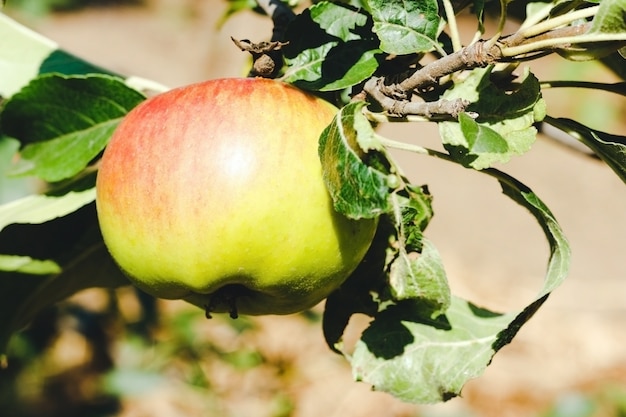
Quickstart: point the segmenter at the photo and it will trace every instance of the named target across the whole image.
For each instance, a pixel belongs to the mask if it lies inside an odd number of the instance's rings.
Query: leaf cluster
[[[464,5],[442,1],[368,1],[344,3],[319,2],[295,17],[285,34],[283,80],[334,97],[344,105],[320,139],[320,155],[328,188],[337,210],[352,218],[380,216],[381,222],[373,248],[352,277],[327,300],[323,326],[328,345],[350,360],[355,378],[412,403],[441,402],[459,394],[466,381],[481,374],[499,349],[507,344],[568,274],[570,247],[553,214],[530,188],[495,167],[530,150],[542,122],[572,134],[596,153],[625,181],[624,137],[592,130],[575,121],[551,118],[541,92],[546,86],[522,63],[555,52],[569,59],[597,59],[610,56],[621,61],[626,38],[623,18],[626,8],[625,2],[561,2],[528,4],[521,28],[511,35],[498,32],[485,40],[482,19],[485,3],[472,3],[478,22],[475,40],[463,46],[456,28],[456,14]],[[428,187],[411,184],[388,152],[392,147],[446,160],[491,176],[501,184],[503,194],[529,211],[545,234],[550,250],[544,285],[527,308],[507,313],[490,312],[450,293],[442,258],[424,233],[433,213]],[[379,137],[375,124],[396,121],[438,122],[444,153]],[[354,314],[363,314],[373,319],[354,346],[344,346],[343,333]],[[598,88],[624,95],[621,86],[593,84]],[[507,13],[503,2],[500,19],[502,28]]]

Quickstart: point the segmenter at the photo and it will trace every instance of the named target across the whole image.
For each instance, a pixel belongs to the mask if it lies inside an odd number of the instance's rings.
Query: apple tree
[[[319,134],[319,152],[324,182],[336,212],[350,219],[378,221],[376,235],[362,263],[325,301],[322,329],[330,350],[345,356],[352,366],[354,378],[411,403],[435,403],[458,396],[467,380],[480,376],[500,349],[508,344],[567,276],[570,259],[569,243],[555,216],[529,185],[506,173],[506,163],[529,152],[541,127],[549,125],[585,147],[626,183],[626,136],[598,130],[572,119],[552,117],[541,94],[545,88],[586,88],[626,97],[626,82],[604,84],[603,80],[542,82],[533,72],[534,60],[553,53],[570,60],[599,60],[621,78],[626,78],[626,0],[482,1],[456,0],[368,0],[303,2],[266,0],[255,2],[230,1],[229,14],[249,7],[273,20],[272,34],[250,33],[250,39],[232,39],[234,45],[252,56],[251,77],[272,78],[332,102],[337,108],[333,121]],[[148,80],[103,69],[58,48],[54,41],[40,36],[0,13],[0,353],[4,352],[12,335],[26,327],[37,313],[81,290],[94,287],[112,288],[131,284],[107,250],[101,234],[96,207],[96,180],[103,152],[122,119],[147,98],[164,93],[168,88]],[[500,185],[503,196],[525,208],[545,235],[549,249],[545,278],[533,301],[517,311],[492,312],[450,292],[446,269],[427,228],[434,213],[428,184],[412,183],[391,151],[398,149],[455,164],[490,177]],[[437,124],[442,148],[433,149],[384,137],[375,129],[382,123]],[[343,345],[343,335],[351,316],[362,313],[373,319],[352,348]],[[457,15],[470,12],[475,22],[475,37],[466,43],[460,38]],[[487,31],[483,23],[487,13],[498,14],[497,28]],[[512,32],[505,31],[510,21],[520,22]]]

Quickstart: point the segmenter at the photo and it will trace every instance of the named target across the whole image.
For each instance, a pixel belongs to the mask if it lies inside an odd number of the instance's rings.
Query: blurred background
[[[12,339],[8,368],[0,372],[0,416],[15,417],[141,417],[200,416],[311,417],[412,416],[471,417],[545,416],[549,417],[626,416],[626,271],[623,251],[626,228],[626,190],[623,183],[603,164],[541,136],[530,153],[502,167],[534,190],[551,209],[569,237],[574,257],[570,276],[508,346],[498,353],[485,375],[467,384],[461,397],[440,405],[420,406],[404,404],[383,393],[372,392],[366,384],[353,382],[347,362],[326,347],[321,330],[321,305],[304,314],[282,317],[205,319],[203,312],[180,302],[156,301],[131,289],[85,291],[38,316],[29,329]],[[230,37],[267,41],[271,32],[271,21],[248,10],[223,19],[231,2],[220,0],[8,0],[3,12],[57,42],[63,49],[119,73],[140,76],[173,87],[211,78],[246,75],[249,64],[248,57],[231,43]],[[487,308],[504,311],[519,309],[532,300],[541,287],[549,250],[541,231],[531,216],[504,196],[493,179],[428,157],[395,153],[413,181],[428,184],[434,196],[435,217],[427,232],[443,256],[453,292]],[[606,93],[562,89],[545,91],[549,115],[575,118],[595,129],[626,135],[626,104]],[[550,56],[529,64],[540,80],[557,79],[619,81],[595,62],[574,63]],[[382,125],[379,133],[393,138],[439,148],[436,126],[430,124]],[[460,18],[469,39],[475,27],[471,19]]]

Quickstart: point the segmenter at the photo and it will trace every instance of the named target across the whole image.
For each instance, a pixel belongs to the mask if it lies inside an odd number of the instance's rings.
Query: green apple
[[[249,314],[291,314],[311,307],[326,297],[342,283],[361,261],[373,238],[377,223],[375,219],[351,220],[335,211],[322,178],[322,169],[318,154],[318,138],[338,110],[327,102],[275,80],[243,78],[212,80],[172,90],[148,99],[130,112],[119,125],[104,153],[97,177],[97,211],[105,244],[120,267],[138,287],[155,296],[168,299],[183,299],[207,309],[207,313],[222,312]]]

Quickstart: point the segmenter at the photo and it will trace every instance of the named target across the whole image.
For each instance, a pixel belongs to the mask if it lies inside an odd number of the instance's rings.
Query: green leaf
[[[441,314],[450,306],[450,291],[440,258],[434,246],[423,237],[423,233],[433,215],[432,199],[426,187],[417,187],[407,184],[389,195],[393,204],[393,213],[380,216],[376,237],[363,261],[341,287],[326,299],[323,327],[326,340],[330,348],[336,351],[341,349],[341,336],[352,314],[361,313],[374,316],[378,310],[378,303],[393,302],[400,300],[417,299],[431,306],[433,314]],[[375,302],[373,294],[377,294]]]
[[[9,97],[38,75],[41,63],[58,47],[56,43],[21,25],[0,12],[0,39],[2,39],[2,46],[0,50],[0,96]]]
[[[498,350],[510,342],[517,333],[567,275],[570,258],[569,246],[554,216],[532,191],[515,179],[495,169],[488,169],[484,172],[498,179],[506,195],[529,210],[544,231],[550,246],[550,255],[544,285],[534,301],[521,311],[502,314],[489,311],[456,297],[452,298],[450,307],[444,314],[438,315],[432,305],[420,299],[415,299],[391,303],[382,303],[371,324],[363,333],[352,354],[345,353],[351,362],[355,379],[372,384],[374,389],[387,392],[406,402],[429,403],[444,401],[460,394],[462,388],[467,381],[482,374]]]
[[[327,2],[323,1],[304,11],[294,19],[289,26],[285,38],[290,43],[283,48],[286,65],[284,80],[306,90],[333,91],[350,87],[370,77],[378,67],[377,55],[381,52],[378,48],[378,41],[371,32],[371,21],[367,15],[346,5]]]
[[[24,144],[48,140],[108,121],[114,118],[121,118],[131,109],[145,99],[142,94],[129,87],[119,78],[106,75],[86,75],[66,76],[58,74],[44,74],[33,80],[18,93],[5,103],[0,119],[1,126],[4,133],[18,139]]]
[[[435,247],[423,234],[433,215],[432,204],[432,198],[425,187],[421,188],[409,185],[404,189],[393,193],[391,197],[394,205],[393,218],[395,233],[388,236],[387,261],[385,268],[388,272],[391,297],[394,301],[413,299],[417,299],[431,306],[434,315],[443,314],[449,308],[451,294],[443,264],[439,254]]]
[[[2,205],[0,205],[0,231],[10,224],[41,224],[57,218],[65,216],[81,208],[95,200],[95,173],[90,174],[43,194],[29,195]]]
[[[362,113],[365,102],[352,102],[340,110],[331,124],[325,129],[320,138],[319,153],[323,168],[324,180],[334,202],[335,209],[351,218],[372,218],[391,210],[391,203],[389,198],[390,184],[396,180],[397,176],[390,171],[390,167],[382,146],[377,140],[374,132],[369,122]]]
[[[507,142],[500,134],[488,126],[479,124],[466,113],[459,114],[459,125],[467,142],[470,153],[477,155],[484,153],[488,153],[499,154],[507,152],[509,149]]]
[[[439,253],[431,241],[422,237],[420,253],[407,251],[405,246],[401,246],[398,255],[391,264],[389,270],[390,289],[395,300],[418,300],[431,306],[433,318],[445,313],[450,306],[451,295],[446,273]]]
[[[25,146],[21,153],[22,160],[9,174],[16,176],[35,175],[44,180],[54,182],[69,178],[78,173],[88,165],[105,147],[117,126],[121,118],[116,118],[105,122],[101,122],[96,125],[46,141],[33,143]]]
[[[380,40],[380,48],[387,53],[400,55],[432,51],[436,49],[438,32],[441,21],[439,14],[438,4],[436,0],[368,0],[363,3],[374,20],[374,29]]]
[[[95,65],[61,49],[56,49],[49,54],[41,63],[39,70],[39,75],[50,73],[54,73],[68,75],[77,75],[100,74],[115,76],[120,76],[112,71]]]
[[[458,395],[466,382],[482,373],[491,360],[494,353],[493,346],[499,333],[514,317],[492,313],[454,296],[446,314],[432,319],[433,313],[429,307],[418,301],[408,301],[391,306],[377,314],[373,322],[363,333],[350,359],[355,379],[372,385],[374,390],[387,392],[405,402],[425,404],[445,401]]]
[[[543,230],[550,247],[550,256],[546,275],[543,288],[537,297],[537,301],[546,296],[560,285],[568,274],[571,257],[571,253],[569,244],[561,228],[556,219],[549,209],[539,198],[534,192],[516,179],[500,171],[493,169],[489,169],[486,173],[498,179],[505,195],[520,205],[526,208],[535,218]]]
[[[616,33],[622,33],[626,32],[626,0],[604,0],[599,3],[599,9],[593,19],[591,27],[587,32],[587,34]]]
[[[104,75],[80,76],[63,76],[55,74],[47,74],[33,80],[6,103],[0,117],[0,127],[4,134],[17,138],[25,145],[21,153],[22,159],[12,172],[17,175],[36,175],[47,181],[54,182],[69,178],[82,170],[103,150],[116,126],[125,114],[146,98],[141,93],[126,86],[121,79]]]
[[[491,82],[490,78],[492,67],[473,70],[468,77],[443,94],[443,98],[450,99],[464,98],[470,101],[467,111],[478,115],[475,119],[466,114],[460,116],[458,122],[439,122],[439,130],[445,147],[456,160],[475,169],[483,169],[498,163],[508,162],[512,156],[520,155],[528,151],[535,140],[537,132],[534,123],[543,119],[545,115],[545,103],[541,97],[539,81],[527,69],[513,90],[503,90]]]
[[[547,117],[546,122],[569,134],[587,146],[613,170],[625,184],[626,182],[626,136],[618,136],[592,129],[573,120],[564,118],[556,118]]]
[[[106,393],[114,395],[117,397],[128,397],[144,395],[153,392],[161,386],[166,386],[168,378],[157,370],[125,368],[118,367],[114,369],[106,374],[103,379],[103,388]]]
[[[95,194],[95,171],[40,195],[29,195],[0,206],[0,321],[4,324],[0,328],[0,355],[5,347],[12,333],[26,325],[36,312],[82,289],[92,286],[115,286],[123,282],[121,273],[108,257],[98,230],[94,204]],[[100,252],[99,258],[94,255],[95,248],[88,246],[90,241]]]
[[[403,230],[403,234],[406,238],[405,243],[413,250],[421,252],[421,244],[422,234],[430,222],[434,214],[432,206],[432,198],[426,186],[418,187],[407,184],[404,189],[395,193],[394,197],[398,204],[398,210],[393,210],[401,215],[401,219],[396,220],[396,224],[402,224]]]
[[[589,29],[583,34],[579,36],[579,41],[565,46],[557,51],[562,56],[570,60],[579,61],[590,60],[604,58],[613,54],[622,55],[626,48],[626,0],[607,0],[599,2],[599,8],[593,19]],[[622,59],[620,66],[624,67],[624,63]]]

